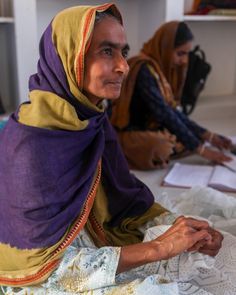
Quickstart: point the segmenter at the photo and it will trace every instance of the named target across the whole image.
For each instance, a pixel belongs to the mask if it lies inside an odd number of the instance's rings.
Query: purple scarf
[[[102,180],[108,199],[109,212],[112,216],[110,226],[117,226],[125,218],[142,215],[153,203],[153,197],[148,188],[130,173],[125,159],[116,138],[116,135],[108,120],[106,113],[100,113],[90,109],[80,103],[70,92],[62,64],[57,54],[51,39],[51,25],[49,25],[40,42],[40,57],[38,65],[38,72],[30,78],[29,85],[30,90],[45,90],[56,94],[69,102],[75,107],[79,119],[89,119],[87,129],[80,131],[51,130],[22,125],[17,120],[17,115],[12,115],[0,135],[0,243],[9,244],[20,249],[28,249],[48,247],[56,243],[63,235],[81,211],[88,195],[99,160],[102,159]]]

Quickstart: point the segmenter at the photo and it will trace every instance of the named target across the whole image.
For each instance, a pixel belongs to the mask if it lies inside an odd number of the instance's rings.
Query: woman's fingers
[[[203,239],[197,242],[191,247],[186,251],[192,252],[190,251],[199,251],[206,243],[206,239]]]
[[[199,220],[189,217],[179,216],[175,221],[173,225],[162,235],[157,238],[157,240],[165,245],[166,249],[170,249],[169,244],[173,244],[174,245],[169,252],[167,251],[166,257],[169,258],[179,254],[185,251],[198,251],[202,253],[214,256],[218,253],[221,247],[223,238],[222,234],[210,227],[208,223],[204,220]]]
[[[232,145],[232,141],[228,138],[220,135],[214,134],[213,141],[212,139],[212,144],[217,147],[223,149],[221,148],[230,149]]]
[[[199,220],[189,217],[187,217],[181,216],[177,218],[174,224],[184,223],[184,224],[193,228],[194,229],[199,230],[203,229],[207,229],[209,228],[209,224],[208,222],[203,220]]]
[[[211,161],[213,161],[217,163],[221,163],[231,161],[232,159],[232,158],[226,155],[220,151],[216,151],[208,148],[205,148],[203,153],[201,155],[207,159]]]

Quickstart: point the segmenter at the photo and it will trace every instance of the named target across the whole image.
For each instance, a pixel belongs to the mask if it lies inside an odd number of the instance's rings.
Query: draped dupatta
[[[84,65],[84,58],[94,26],[95,13],[110,9],[122,22],[120,14],[114,5],[106,4],[99,6],[80,6],[67,9],[59,13],[47,28],[40,41],[40,56],[37,73],[31,76],[29,82],[29,93],[30,101],[21,105],[16,113],[11,116],[5,128],[0,134],[0,250],[0,285],[21,286],[35,284],[45,280],[60,262],[63,253],[87,222],[94,204],[94,200],[98,197],[99,187],[103,184],[109,212],[109,225],[111,229],[118,227],[126,220],[141,216],[153,207],[153,196],[147,187],[130,174],[125,160],[103,107],[93,105],[83,93]],[[155,214],[162,212],[162,208],[158,207]]]

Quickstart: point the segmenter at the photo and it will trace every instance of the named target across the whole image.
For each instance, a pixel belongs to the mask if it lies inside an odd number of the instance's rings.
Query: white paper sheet
[[[214,171],[211,178],[209,182],[209,186],[220,189],[225,190],[236,190],[236,173],[225,167],[221,166],[215,166]]]
[[[196,165],[191,165],[187,164],[175,163],[173,167],[164,179],[164,185],[174,186],[181,187],[190,187],[198,185],[201,186],[207,186],[214,168],[210,166]]]

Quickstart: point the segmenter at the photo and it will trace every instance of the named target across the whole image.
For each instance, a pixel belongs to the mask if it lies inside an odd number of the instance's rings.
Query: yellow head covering
[[[30,78],[30,85],[33,84],[30,88],[30,103],[21,105],[18,115],[20,123],[31,126],[51,129],[80,130],[85,129],[89,121],[79,119],[74,108],[72,103],[67,101],[64,97],[71,96],[76,105],[76,100],[91,109],[99,112],[104,111],[103,107],[92,104],[83,93],[84,67],[84,57],[85,53],[88,48],[94,25],[96,12],[102,12],[111,9],[113,14],[122,22],[121,15],[115,6],[111,4],[106,4],[98,6],[79,6],[66,9],[56,15],[51,24],[51,34],[45,34],[41,40],[41,48],[39,65],[43,75],[35,75]],[[51,73],[51,69],[54,68],[52,52],[48,48],[48,39],[52,40],[53,49],[59,57],[66,76],[62,76],[60,81],[57,66],[55,66],[55,74]],[[55,85],[61,86],[68,91],[63,97]],[[47,72],[47,65],[48,60],[52,61],[49,72]],[[46,73],[49,82],[44,80],[40,81]],[[44,43],[47,45],[43,48]]]

